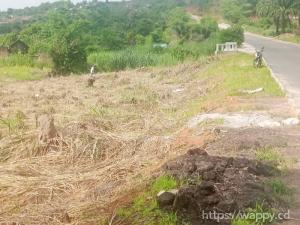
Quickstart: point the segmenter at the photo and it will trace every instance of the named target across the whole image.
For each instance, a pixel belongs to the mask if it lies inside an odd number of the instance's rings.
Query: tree
[[[78,22],[68,26],[62,22],[65,27],[61,31],[57,32],[53,39],[53,44],[50,50],[50,55],[52,59],[54,65],[53,72],[57,74],[79,73],[84,71],[87,67],[87,61],[86,44],[82,40],[82,28],[84,25],[84,21],[78,21]]]
[[[168,17],[168,21],[167,24],[170,29],[175,32],[175,33],[182,41],[188,39],[189,37],[190,32],[190,28],[189,24],[190,20],[189,16],[187,15],[183,8],[174,8],[170,13]]]
[[[299,11],[297,10],[299,6],[299,0],[262,0],[258,3],[257,7],[257,11],[260,16],[264,16],[273,18],[273,21],[276,28],[276,34],[280,34],[280,27],[282,33],[286,33],[286,29],[291,23],[291,22],[290,18],[298,13]]]
[[[219,34],[219,39],[221,43],[230,42],[238,42],[236,43],[240,46],[244,41],[244,31],[242,27],[238,25],[236,25],[228,29],[224,30],[222,30]]]

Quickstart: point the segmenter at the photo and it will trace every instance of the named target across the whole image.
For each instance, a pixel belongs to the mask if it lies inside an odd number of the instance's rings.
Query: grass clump
[[[25,128],[25,116],[23,112],[19,111],[16,114],[10,117],[8,117],[4,118],[0,117],[0,127],[7,128],[10,134],[13,133],[14,133]]]
[[[282,196],[291,194],[291,189],[288,187],[287,186],[283,181],[277,178],[276,179],[272,179],[267,182],[267,183],[271,188],[274,194]]]
[[[245,212],[238,215],[236,217],[232,222],[231,224],[234,225],[263,225],[270,224],[274,222],[275,212],[274,210],[265,208],[263,204],[261,203],[257,203],[255,206],[255,208],[248,208]]]
[[[277,165],[282,165],[284,161],[283,158],[282,154],[277,150],[271,147],[265,147],[267,148],[262,148],[257,150],[256,153],[256,158],[257,160],[265,162],[270,163]]]
[[[274,178],[266,181],[266,186],[272,191],[272,195],[281,202],[282,202],[287,206],[289,206],[293,204],[294,202],[294,190],[286,185],[281,179],[277,178]]]
[[[179,222],[176,214],[171,212],[167,212],[160,209],[157,204],[155,196],[159,192],[163,190],[168,190],[176,188],[178,185],[177,181],[173,177],[167,176],[161,176],[155,180],[149,188],[134,199],[132,203],[129,207],[125,207],[117,210],[117,216],[120,221],[125,221],[129,224],[134,224],[139,225],[137,224],[154,225],[175,225]]]

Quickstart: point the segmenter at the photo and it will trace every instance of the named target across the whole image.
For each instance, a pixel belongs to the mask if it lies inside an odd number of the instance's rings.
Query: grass
[[[99,209],[106,208],[122,194],[136,187],[137,183],[148,179],[161,163],[186,152],[186,146],[172,146],[173,138],[182,127],[186,125],[186,120],[175,118],[170,114],[182,111],[192,111],[196,114],[202,112],[204,108],[211,109],[210,104],[221,107],[226,105],[229,91],[224,88],[224,82],[231,74],[228,68],[239,67],[240,72],[247,71],[259,80],[262,69],[252,69],[252,57],[241,54],[222,55],[218,61],[215,57],[208,63],[198,60],[167,68],[153,68],[146,71],[125,71],[118,74],[112,73],[99,75],[94,88],[85,88],[84,78],[72,76],[52,79],[51,83],[46,79],[39,82],[21,82],[2,85],[0,93],[3,103],[8,103],[3,109],[2,117],[13,119],[15,115],[8,113],[21,107],[26,114],[26,127],[15,135],[9,135],[9,127],[19,127],[12,122],[1,124],[1,139],[0,143],[1,161],[0,169],[3,171],[0,184],[0,195],[4,203],[0,205],[3,221],[9,223],[12,216],[25,224],[31,224],[38,220],[48,224],[61,219],[59,214],[54,220],[48,208],[53,206],[53,211],[70,213],[73,223],[84,224],[95,224],[105,216],[105,212],[99,213]],[[156,205],[155,196],[159,190],[172,188],[176,185],[172,178],[162,178],[147,187],[129,206],[120,209],[117,216],[131,224],[175,224],[178,219],[175,215],[160,210]],[[45,111],[54,114],[56,126],[63,132],[63,136],[49,146],[39,146],[34,117],[45,113]],[[267,93],[260,93],[252,96],[271,96]],[[34,98],[32,93],[39,93],[39,98]],[[165,113],[165,109],[175,109],[170,112]],[[222,119],[213,122],[222,124]],[[236,72],[235,76],[245,76]],[[182,92],[174,92],[182,87]],[[16,84],[19,89],[15,92]]]
[[[283,181],[277,178],[273,178],[275,179],[271,179],[267,181],[267,185],[271,188],[274,194],[279,196],[283,196],[291,194],[292,191],[291,190]]]
[[[256,153],[256,159],[260,161],[271,163],[277,165],[282,165],[284,161],[282,154],[277,150],[271,147],[265,147],[267,148],[262,148],[257,150]]]
[[[23,81],[28,80],[32,81],[35,80],[39,80],[43,78],[48,74],[49,70],[47,69],[42,69],[26,66],[4,66],[0,67],[0,81],[12,80],[19,81]]]
[[[25,116],[23,112],[19,111],[14,115],[9,117],[4,118],[0,117],[0,128],[7,128],[10,134],[18,131],[25,128]]]
[[[119,71],[127,69],[131,69],[145,67],[162,66],[166,66],[175,65],[182,62],[186,60],[196,60],[200,58],[205,56],[210,55],[214,52],[217,41],[215,38],[211,38],[199,43],[190,42],[180,45],[166,49],[154,49],[151,47],[146,46],[142,46],[134,47],[123,50],[118,51],[100,52],[91,54],[88,58],[88,64],[97,64],[97,70],[100,72],[115,71]]]
[[[176,188],[178,185],[177,181],[173,178],[169,176],[162,176],[157,178],[147,190],[141,193],[135,198],[130,206],[118,209],[117,212],[117,216],[118,220],[128,222],[128,224],[139,225],[137,224],[154,225],[176,225],[178,221],[177,215],[174,213],[161,210],[158,206],[155,198],[156,194],[163,190],[170,190]]]
[[[253,57],[247,54],[241,53],[236,54],[221,56],[221,60],[216,60],[197,76],[203,79],[211,79],[214,83],[210,84],[213,86],[205,96],[190,100],[186,104],[184,108],[185,110],[180,112],[183,116],[183,118],[188,118],[202,111],[203,112],[209,111],[215,108],[226,105],[226,103],[230,97],[238,96],[251,97],[255,97],[259,96],[264,97],[281,97],[285,95],[284,93],[276,82],[272,77],[270,71],[265,67],[257,69],[253,67],[252,60],[253,62]],[[264,92],[252,95],[243,94],[241,90],[251,90],[263,87],[264,88]]]
[[[293,43],[300,44],[300,35],[298,35],[290,33],[285,33],[287,34],[282,34],[276,37],[276,38],[280,40],[289,42]]]
[[[1,57],[0,60],[0,81],[9,80],[38,80],[46,76],[49,72],[51,67],[51,63],[46,61],[39,60],[32,56],[28,55],[18,54],[13,54],[15,55],[10,55],[6,57]]]
[[[273,210],[265,208],[263,204],[261,204],[257,203],[255,207],[256,208],[250,208],[246,210],[246,212],[241,215],[238,215],[236,219],[233,220],[231,224],[234,225],[264,225],[273,223],[273,217],[275,214],[275,212]]]
[[[270,37],[280,40],[293,43],[300,44],[300,35],[293,33],[291,33],[293,31],[290,31],[290,33],[285,33],[284,34],[276,35],[275,30],[275,29],[273,26],[269,27],[261,27],[254,23],[255,24],[249,25],[245,25],[245,29],[249,32],[265,36]]]

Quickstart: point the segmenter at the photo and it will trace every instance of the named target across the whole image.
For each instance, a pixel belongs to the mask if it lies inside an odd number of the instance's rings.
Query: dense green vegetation
[[[10,10],[0,13],[0,19],[13,20],[9,29],[0,26],[0,45],[7,46],[17,40],[21,40],[29,46],[28,57],[44,54],[48,55],[52,60],[53,72],[58,74],[77,73],[87,71],[87,63],[98,65],[98,71],[111,71],[144,66],[171,65],[187,59],[194,59],[214,53],[216,42],[237,38],[240,44],[243,37],[243,32],[241,28],[235,29],[226,33],[219,31],[217,21],[209,17],[204,17],[199,21],[193,20],[187,11],[188,7],[197,8],[198,12],[203,12],[213,6],[217,1],[200,0],[186,1],[169,0],[165,1],[153,0],[149,1],[143,0],[135,0],[128,2],[112,2],[106,3],[95,0],[90,2],[85,1],[74,5],[71,1],[63,1],[51,4],[47,3],[37,7],[27,8],[23,10]],[[26,18],[26,22],[19,24],[22,19]]]
[[[231,22],[235,24],[240,24],[246,26],[247,30],[254,32],[260,33],[266,35],[279,35],[288,32],[298,34],[300,30],[300,0],[222,0],[222,9],[224,18]]]

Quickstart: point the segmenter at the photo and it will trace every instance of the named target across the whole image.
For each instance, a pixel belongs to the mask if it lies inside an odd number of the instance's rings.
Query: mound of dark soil
[[[255,207],[255,204],[263,202],[266,207],[273,207],[277,204],[271,192],[264,184],[264,180],[268,177],[279,174],[275,166],[264,164],[258,161],[241,158],[231,158],[211,156],[205,151],[201,149],[194,149],[189,151],[186,155],[181,156],[174,160],[167,163],[164,168],[167,174],[174,176],[180,180],[188,182],[179,191],[176,197],[173,207],[184,219],[188,218],[189,222],[193,224],[203,224],[207,225],[214,224],[230,224],[230,220],[225,220],[218,223],[215,219],[205,217],[206,213],[212,212],[225,213],[233,213],[251,207]]]

